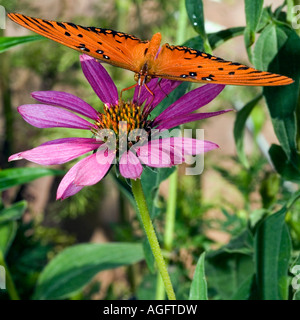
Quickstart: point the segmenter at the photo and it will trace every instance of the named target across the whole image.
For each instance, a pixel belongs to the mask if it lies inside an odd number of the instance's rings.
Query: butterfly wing
[[[28,29],[57,42],[76,50],[89,55],[104,62],[126,69],[137,72],[140,65],[140,61],[149,45],[149,41],[143,41],[132,35],[103,28],[85,27],[71,23],[59,22],[29,17],[25,15],[19,14],[9,13],[8,17],[13,21]]]
[[[258,86],[269,86],[284,85],[292,83],[292,79],[281,75],[260,71],[250,67],[234,62],[224,60],[206,53],[182,46],[172,46],[168,44],[164,44],[151,70],[151,74],[156,77],[166,78],[174,80],[197,82],[209,82],[219,84]]]

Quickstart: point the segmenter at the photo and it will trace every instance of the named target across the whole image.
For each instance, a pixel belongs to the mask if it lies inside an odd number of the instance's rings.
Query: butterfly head
[[[134,75],[134,79],[140,87],[141,86],[142,86],[148,83],[149,83],[152,78],[151,76],[139,73],[137,73]]]

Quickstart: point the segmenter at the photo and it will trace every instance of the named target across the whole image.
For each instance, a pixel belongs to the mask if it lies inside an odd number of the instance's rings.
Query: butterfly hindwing
[[[143,41],[131,35],[124,33],[102,28],[89,27],[85,27],[71,23],[59,22],[35,18],[30,17],[20,14],[9,13],[8,17],[15,22],[43,36],[76,50],[94,57],[95,58],[113,65],[136,72],[137,72],[137,68],[136,64],[137,58],[141,57],[149,45],[149,41]]]
[[[200,82],[207,82],[223,84],[242,85],[255,85],[253,86],[262,85],[283,85],[293,82],[290,78],[276,74],[260,71],[250,67],[237,63],[225,60],[197,50],[182,46],[170,46],[169,44],[165,44],[162,48],[153,70],[153,75],[157,77],[165,78],[183,81]]]

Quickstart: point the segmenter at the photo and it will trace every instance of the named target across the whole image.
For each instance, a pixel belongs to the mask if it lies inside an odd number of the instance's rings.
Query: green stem
[[[177,167],[173,174],[169,178],[169,194],[167,202],[167,206],[165,226],[164,241],[164,248],[169,254],[172,250],[172,247],[174,235],[175,221],[176,212],[177,192],[178,172]],[[159,275],[157,279],[156,300],[164,300],[164,290],[162,280]],[[166,264],[168,264],[168,260],[166,260]]]
[[[149,213],[146,202],[140,179],[135,180],[131,180],[132,187],[132,191],[134,195],[139,211],[141,218],[150,246],[156,262],[157,267],[162,278],[169,300],[176,300],[175,294],[173,288],[167,269],[155,232]]]
[[[176,38],[176,44],[183,44],[186,38],[186,30],[187,26],[188,18],[185,5],[185,0],[181,0],[179,4],[179,18],[177,31]]]
[[[12,300],[20,300],[19,296],[15,287],[13,280],[11,276],[7,265],[6,264],[3,254],[3,253],[0,249],[0,265],[2,265],[3,266],[5,270],[6,279],[6,288],[11,299]]]
[[[167,204],[166,225],[164,237],[164,244],[165,248],[169,253],[172,249],[175,223],[176,208],[177,196],[177,190],[178,172],[177,167],[176,169],[169,179],[169,196]]]

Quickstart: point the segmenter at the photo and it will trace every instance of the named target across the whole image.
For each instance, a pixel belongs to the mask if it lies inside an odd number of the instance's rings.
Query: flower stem
[[[7,265],[6,264],[3,254],[3,253],[0,249],[0,265],[2,265],[3,266],[5,270],[6,279],[6,287],[11,300],[20,300],[19,296],[15,287],[13,280],[11,276]]]
[[[158,269],[164,284],[167,295],[170,300],[176,300],[175,294],[173,288],[167,269],[155,232],[149,213],[146,202],[140,179],[135,180],[131,180],[132,187],[132,191],[134,195],[139,211],[144,228],[151,248],[153,254],[155,259],[156,263]]]
[[[173,238],[174,234],[175,220],[176,212],[177,192],[178,176],[178,172],[177,167],[169,178],[169,194],[167,202],[166,218],[165,222],[164,243],[164,248],[169,254],[172,250]],[[157,300],[164,300],[164,295],[163,284],[160,276],[159,275],[157,281],[157,285],[156,296]],[[168,260],[166,260],[166,264],[168,264]]]

